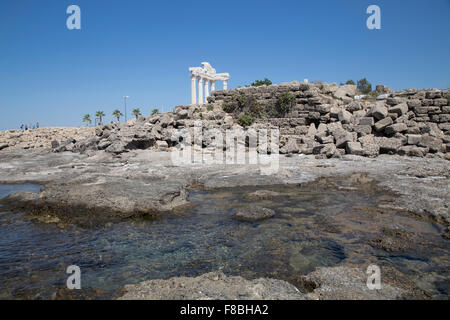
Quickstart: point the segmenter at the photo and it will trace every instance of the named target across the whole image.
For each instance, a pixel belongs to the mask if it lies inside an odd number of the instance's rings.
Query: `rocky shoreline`
[[[310,84],[293,81],[279,85],[240,88],[232,90],[214,91],[208,99],[209,105],[176,106],[172,112],[133,119],[124,124],[113,123],[94,128],[46,128],[29,131],[11,130],[0,133],[0,149],[17,148],[51,148],[55,152],[71,151],[81,153],[90,153],[101,150],[117,155],[134,150],[148,150],[171,151],[180,146],[180,132],[194,133],[196,127],[200,126],[203,135],[202,148],[210,151],[216,147],[216,134],[210,129],[219,130],[222,140],[227,130],[242,130],[247,136],[251,130],[278,129],[280,134],[279,149],[281,154],[311,154],[318,158],[339,157],[346,154],[375,157],[381,154],[393,154],[416,157],[436,157],[450,159],[450,91],[434,89],[410,89],[392,92],[384,86],[380,86],[376,96],[362,98],[357,95],[356,86],[321,83]]]
[[[369,290],[366,284],[367,278],[365,271],[353,266],[340,266],[328,268],[320,268],[305,276],[300,276],[297,281],[297,286],[282,280],[263,278],[251,280],[245,279],[239,276],[227,276],[220,272],[212,272],[196,277],[176,277],[166,280],[152,280],[143,282],[136,285],[127,285],[119,290],[124,293],[117,299],[122,300],[403,300],[407,299],[422,300],[430,298],[425,292],[419,289],[408,279],[394,269],[386,267],[382,270],[385,277],[381,290]]]
[[[374,159],[351,155],[330,159],[317,159],[311,155],[280,156],[280,169],[276,175],[262,176],[257,165],[193,165],[189,164],[177,166],[170,164],[170,153],[140,150],[126,153],[118,157],[103,151],[91,156],[74,153],[50,153],[46,150],[37,150],[25,153],[17,150],[1,153],[1,183],[32,183],[44,185],[40,194],[14,194],[2,200],[2,204],[16,210],[30,209],[36,214],[55,214],[62,222],[69,223],[94,225],[102,222],[119,221],[128,218],[167,212],[177,207],[188,204],[187,191],[190,186],[197,186],[209,190],[217,188],[241,186],[258,186],[307,183],[322,177],[348,176],[354,173],[365,173],[382,185],[400,194],[392,207],[446,220],[450,218],[448,185],[450,176],[447,159],[409,158],[385,155]],[[85,216],[78,214],[80,207],[92,213]]]
[[[247,196],[257,201],[280,195],[263,190],[265,186],[312,184],[322,178],[354,176],[363,182],[362,174],[397,196],[392,202],[373,208],[375,215],[395,211],[415,220],[432,221],[445,229],[441,236],[448,241],[450,220],[449,120],[448,91],[430,90],[409,90],[381,95],[377,101],[355,100],[353,86],[338,88],[324,84],[302,84],[294,82],[283,85],[213,92],[209,106],[180,106],[172,113],[139,118],[122,125],[114,124],[93,128],[40,129],[29,132],[8,131],[0,133],[0,184],[31,183],[43,185],[40,193],[17,193],[0,200],[4,210],[27,212],[28,216],[64,227],[70,225],[90,228],[133,218],[166,216],[189,205],[189,189],[194,187],[209,190],[242,186],[261,186],[261,190]],[[367,292],[365,272],[351,265],[322,268],[297,280],[297,287],[284,281],[270,279],[246,280],[216,272],[193,278],[178,277],[167,280],[154,280],[127,287],[124,299],[287,299],[383,299],[428,298],[409,281],[398,282],[401,277],[391,270],[384,291]],[[203,164],[195,163],[173,164],[170,153],[180,142],[173,139],[173,132],[179,130],[193,130],[196,121],[200,121],[205,128],[216,128],[223,131],[234,128],[244,129],[269,127],[280,129],[280,147],[279,170],[271,175],[261,175],[258,165]],[[277,103],[277,95],[284,93],[295,93],[296,104],[283,118],[259,118],[248,128],[242,128],[237,122],[242,113],[248,113],[256,101],[265,112]],[[410,239],[408,234],[385,229],[384,237],[373,239],[372,244],[386,250],[399,248]],[[257,221],[271,218],[274,212],[254,209],[238,214],[238,220]],[[250,105],[236,106],[231,113],[228,104],[238,103],[241,96],[252,101]],[[214,145],[208,137],[202,146],[205,150]],[[354,189],[351,180],[337,187]]]
[[[82,227],[97,227],[108,223],[145,215],[170,214],[170,210],[179,208],[189,203],[187,189],[194,185],[210,190],[217,188],[251,185],[260,185],[262,190],[268,185],[281,184],[301,184],[310,183],[322,177],[343,177],[356,173],[362,173],[377,181],[380,186],[389,188],[399,194],[391,205],[376,209],[380,215],[384,211],[403,210],[407,216],[420,220],[430,220],[448,228],[450,219],[448,205],[450,201],[448,189],[450,179],[447,160],[439,159],[409,158],[385,155],[374,159],[352,155],[331,159],[317,159],[313,156],[281,157],[279,173],[275,176],[260,176],[258,168],[250,165],[240,166],[197,166],[191,165],[176,167],[169,164],[169,154],[165,152],[146,151],[140,150],[127,153],[118,157],[103,151],[91,157],[74,153],[50,153],[44,149],[31,152],[10,151],[1,153],[1,183],[36,183],[44,185],[40,194],[17,193],[4,199],[0,203],[7,209],[30,212],[30,216],[44,222],[57,223],[62,227],[68,224],[75,224]],[[326,284],[322,285],[324,292],[319,291],[307,294],[301,293],[292,296],[284,292],[287,284],[263,280],[261,295],[269,291],[274,292],[266,298],[325,299],[329,298],[382,299],[411,297],[411,291],[417,292],[418,288],[402,291],[394,286],[385,292],[376,294],[353,290],[349,287],[338,290],[341,286],[330,276],[345,275],[342,271],[336,273],[324,268],[322,277]],[[146,288],[165,287],[160,298],[166,297],[170,294],[180,294],[202,285],[203,278],[188,280],[182,278],[142,284],[140,288],[129,287],[130,293],[123,298],[158,298],[153,295],[146,296],[139,293]],[[243,292],[259,282],[240,282]],[[174,283],[191,283],[181,291],[172,288]],[[225,284],[211,282],[210,292]],[[224,298],[235,298],[230,290]],[[408,239],[399,237],[398,243],[402,243]],[[212,294],[209,298],[221,298]],[[257,298],[249,294],[245,298]],[[334,286],[334,290],[323,288]],[[278,286],[281,291],[273,291]],[[185,295],[189,299],[195,296]],[[418,295],[424,299],[427,295]],[[347,187],[352,189],[352,182]],[[230,279],[230,284],[237,280]],[[387,244],[380,243],[381,248]]]

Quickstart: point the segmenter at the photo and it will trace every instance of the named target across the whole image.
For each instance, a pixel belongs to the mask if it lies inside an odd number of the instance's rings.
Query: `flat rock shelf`
[[[129,219],[92,228],[81,228],[75,225],[60,226],[34,217],[28,219],[27,212],[11,213],[0,207],[0,273],[1,299],[120,298],[164,298],[163,292],[171,292],[166,279],[182,283],[196,282],[179,277],[206,277],[210,284],[205,292],[213,292],[222,285],[220,281],[233,284],[228,293],[210,298],[235,298],[236,285],[247,286],[251,284],[270,285],[267,293],[280,288],[281,295],[267,295],[267,297],[312,298],[330,298],[326,292],[332,292],[335,298],[422,298],[448,299],[450,288],[450,243],[443,235],[447,226],[440,221],[404,210],[388,208],[398,196],[365,174],[354,174],[343,178],[323,178],[310,182],[286,185],[273,185],[189,190],[189,205],[177,208],[170,213],[156,217]],[[338,288],[339,277],[362,277],[358,270],[365,270],[369,264],[379,265],[384,272],[385,291],[370,293],[361,285],[360,292],[354,288]],[[275,211],[274,217],[263,221],[243,222],[232,218],[240,209],[255,205]],[[82,271],[82,290],[76,293],[65,290],[66,268],[70,265],[78,265]],[[0,185],[0,198],[19,191],[40,192],[40,185]],[[270,191],[277,196],[254,200],[249,194],[258,194],[258,190]],[[141,296],[146,289],[158,287],[162,292],[160,296]],[[183,294],[189,299],[189,286]],[[242,277],[250,282],[235,280]],[[278,282],[259,278],[283,280]],[[157,279],[161,282],[143,282]],[[206,298],[194,295],[190,298]],[[256,298],[250,294],[246,298]],[[135,295],[137,289],[141,295]]]

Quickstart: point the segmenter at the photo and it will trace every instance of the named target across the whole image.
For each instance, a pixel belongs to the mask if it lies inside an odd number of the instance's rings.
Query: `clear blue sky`
[[[147,116],[154,107],[164,111],[176,105],[189,103],[190,87],[188,67],[199,66],[202,61],[208,61],[220,72],[229,72],[231,76],[229,87],[233,88],[266,77],[277,83],[305,78],[337,83],[365,77],[374,84],[383,83],[395,89],[412,88],[450,88],[450,0],[416,1],[392,0],[387,1],[365,0],[303,1],[224,0],[220,1],[82,0],[1,0],[0,8],[0,129],[17,128],[20,124],[39,121],[42,126],[80,126],[83,115],[101,109],[106,113],[108,121],[112,119],[111,113],[116,108],[123,108],[123,95],[129,95],[128,111],[137,106]],[[382,29],[373,31],[366,29],[366,8],[371,4],[380,5],[382,17]],[[66,26],[66,9],[71,3],[81,7],[82,30],[68,30]]]

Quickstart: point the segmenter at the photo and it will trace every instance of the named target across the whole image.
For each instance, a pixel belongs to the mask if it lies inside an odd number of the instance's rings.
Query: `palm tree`
[[[113,116],[117,118],[118,122],[120,122],[120,117],[124,115],[119,111],[121,110],[116,109],[112,114]]]
[[[88,126],[90,125],[92,121],[91,122],[90,114],[86,114],[83,118],[82,122],[85,122],[87,127]]]
[[[136,118],[137,119],[139,115],[141,115],[140,109],[139,108],[135,108],[132,112],[133,116],[134,114]]]
[[[100,118],[100,123],[99,123],[101,126],[102,122],[102,117],[106,116],[105,115],[103,111],[97,111],[96,113],[96,117]]]

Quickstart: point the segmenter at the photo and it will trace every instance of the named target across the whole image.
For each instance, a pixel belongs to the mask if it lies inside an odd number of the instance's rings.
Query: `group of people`
[[[38,129],[39,127],[39,122],[35,123],[37,124],[31,124],[31,123],[27,125],[28,124],[22,124],[20,127],[21,130],[27,130]]]

